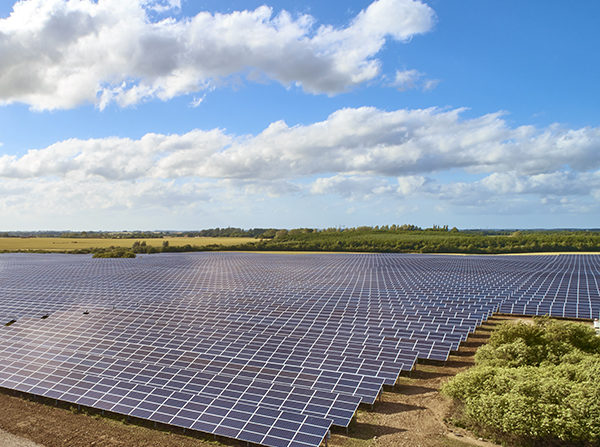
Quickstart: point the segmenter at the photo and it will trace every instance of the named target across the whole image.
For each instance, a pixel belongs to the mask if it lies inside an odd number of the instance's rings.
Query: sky
[[[325,228],[408,223],[428,227],[435,224],[461,228],[600,228],[600,27],[600,2],[593,0],[346,0],[342,1],[240,0],[0,0],[0,230],[186,230],[219,227]]]

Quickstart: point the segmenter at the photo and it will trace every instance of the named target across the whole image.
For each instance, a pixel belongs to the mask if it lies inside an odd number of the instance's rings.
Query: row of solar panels
[[[321,444],[331,425],[331,420],[316,417],[293,411],[278,410],[245,401],[172,390],[124,381],[45,366],[30,361],[8,360],[3,365],[0,375],[0,387],[21,391],[44,397],[153,421],[273,447],[312,447]]]
[[[369,344],[369,350],[363,350],[370,359],[378,351],[378,357],[393,362],[403,360],[413,366],[415,357],[407,350],[415,350],[421,358],[435,358],[445,360],[451,349],[456,349],[460,341],[464,340],[470,331],[474,330],[475,325],[460,330],[448,325],[444,328],[440,324],[427,328],[427,324],[410,322],[397,328],[391,327],[370,328],[367,326],[331,325],[320,328],[316,327],[288,330],[283,326],[265,336],[259,337],[269,331],[269,326],[263,326],[257,331],[257,325],[250,326],[245,323],[232,323],[231,327],[237,329],[202,331],[199,327],[189,328],[184,332],[179,331],[178,336],[183,339],[180,343],[185,343],[185,332],[189,333],[195,338],[197,348],[202,343],[209,353],[213,343],[221,342],[218,351],[224,350],[223,343],[233,345],[234,350],[241,353],[239,343],[243,342],[245,351],[259,354],[266,349],[272,355],[278,354],[273,343],[278,340],[282,343],[294,340],[302,344],[303,351],[320,355],[334,347],[337,353],[345,347],[335,341],[341,337],[343,345],[351,341],[354,345]],[[119,320],[119,314],[114,314],[109,326],[111,331],[122,338],[129,331],[138,329],[133,322],[123,322]],[[162,326],[162,330],[155,330],[153,336],[155,340],[166,334]],[[270,346],[264,346],[265,339],[270,341]],[[145,324],[145,330],[151,330],[152,326]],[[403,352],[410,356],[401,358]],[[398,370],[391,378],[397,377]],[[379,345],[379,351],[373,349]],[[404,347],[404,351],[399,351],[400,347]],[[168,335],[174,336],[171,330]],[[315,351],[318,345],[320,350]],[[381,351],[386,349],[387,353]]]
[[[314,427],[347,426],[360,402],[374,402],[384,383],[394,383],[400,371],[411,369],[417,357],[442,359],[495,311],[516,297],[524,284],[530,282],[536,270],[585,268],[588,279],[599,271],[587,268],[598,264],[597,256],[582,263],[560,257],[533,257],[525,261],[518,259],[380,255],[316,255],[293,257],[271,255],[199,254],[143,257],[133,260],[92,260],[88,258],[74,262],[72,257],[0,256],[0,314],[19,321],[2,330],[4,344],[0,357],[8,367],[0,369],[0,386],[265,445],[318,445],[327,431],[309,433]],[[315,419],[302,430],[269,431],[289,419],[272,417],[256,424],[252,418],[264,411],[290,412]],[[167,405],[154,406],[142,396],[181,392]],[[207,406],[190,411],[186,404],[197,398],[207,399]],[[251,405],[245,413],[231,413],[230,403]],[[125,396],[115,391],[123,387],[137,390]]]

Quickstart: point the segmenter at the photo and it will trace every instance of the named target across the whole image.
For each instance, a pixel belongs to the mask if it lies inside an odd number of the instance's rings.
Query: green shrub
[[[585,324],[554,320],[547,317],[535,318],[532,324],[522,322],[516,323],[505,323],[493,332],[488,343],[477,351],[475,359],[477,365],[517,367],[522,366],[537,366],[545,362],[557,364],[568,360],[563,357],[567,354],[571,356],[581,353],[600,354],[600,338],[596,336],[593,328]]]
[[[114,249],[100,249],[93,254],[93,258],[135,258],[136,254],[129,250],[121,248]]]
[[[492,335],[488,344],[480,348],[476,355],[476,366],[458,375],[443,386],[442,393],[459,403],[459,419],[461,423],[496,437],[523,445],[548,445],[557,444],[600,445],[600,339],[596,337],[592,328],[583,324],[544,319],[535,319],[533,323],[502,324]]]

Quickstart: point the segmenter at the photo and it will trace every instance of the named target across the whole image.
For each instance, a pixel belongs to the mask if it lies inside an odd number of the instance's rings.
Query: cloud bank
[[[265,76],[286,86],[297,85],[307,92],[318,94],[337,94],[379,76],[381,63],[376,57],[388,39],[404,42],[431,29],[435,20],[434,10],[419,0],[377,0],[360,13],[344,28],[318,24],[311,15],[294,16],[287,11],[276,13],[268,6],[225,14],[202,12],[192,17],[168,16],[179,9],[181,2],[172,0],[23,0],[16,3],[10,15],[0,21],[0,104],[25,103],[37,110],[70,109],[85,103],[93,103],[101,109],[114,102],[121,106],[132,105],[146,99],[158,98],[165,100],[211,88],[235,75],[245,75],[248,79]]]
[[[448,205],[485,210],[500,205],[507,208],[518,205],[531,212],[543,206],[582,211],[597,209],[600,197],[600,128],[565,129],[557,125],[539,129],[531,126],[510,127],[499,112],[465,120],[462,109],[443,110],[438,108],[386,111],[368,107],[338,110],[323,121],[307,125],[290,126],[282,121],[274,122],[257,135],[233,135],[222,129],[194,130],[184,134],[148,134],[139,139],[109,138],[61,141],[45,148],[31,150],[22,156],[4,155],[0,159],[0,209],[47,206],[68,203],[85,208],[132,208],[141,206],[184,207],[207,201],[217,201],[254,196],[333,195],[348,201],[362,201],[382,198],[389,201],[426,198]],[[460,171],[460,181],[450,177]]]

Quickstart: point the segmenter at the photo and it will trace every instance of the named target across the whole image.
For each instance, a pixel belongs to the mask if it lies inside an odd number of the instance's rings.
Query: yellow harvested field
[[[257,239],[244,237],[235,238],[221,237],[169,237],[153,239],[115,239],[93,238],[41,238],[0,238],[0,251],[27,250],[67,251],[80,249],[99,248],[106,248],[112,246],[130,248],[135,241],[145,241],[147,245],[161,247],[164,241],[168,241],[170,246],[182,246],[186,245],[199,246],[204,246],[214,244],[228,246],[257,241]]]

